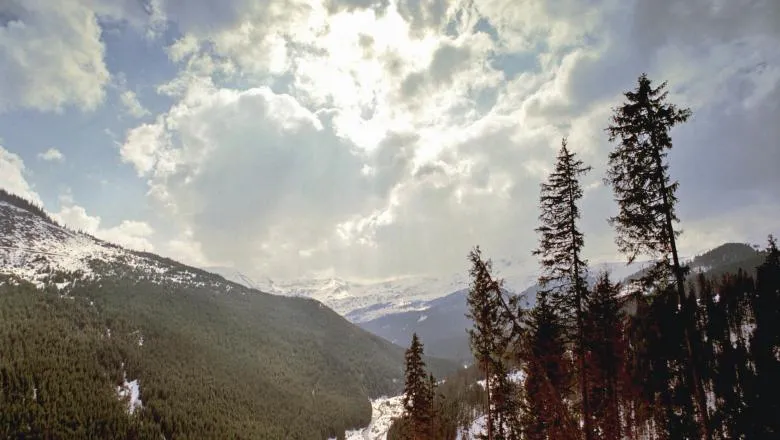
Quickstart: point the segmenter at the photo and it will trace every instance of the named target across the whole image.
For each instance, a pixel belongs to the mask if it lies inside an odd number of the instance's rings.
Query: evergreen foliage
[[[756,397],[755,415],[758,428],[757,437],[764,438],[776,437],[780,435],[780,420],[777,415],[780,414],[780,379],[780,311],[780,255],[775,238],[770,235],[768,241],[766,261],[757,269],[753,314],[755,321],[755,329],[750,340],[750,348],[755,367],[756,375],[755,393]]]
[[[616,230],[615,240],[619,250],[627,256],[629,264],[640,255],[646,254],[659,260],[664,265],[659,269],[676,276],[679,268],[679,261],[670,262],[669,258],[676,258],[676,250],[673,245],[679,233],[673,229],[673,223],[679,221],[675,212],[677,183],[669,177],[667,160],[668,150],[672,148],[672,142],[669,132],[672,127],[686,121],[691,115],[690,109],[679,109],[673,104],[667,103],[666,82],[654,88],[650,79],[644,73],[639,77],[637,89],[624,94],[628,102],[615,109],[608,131],[610,142],[618,142],[614,149],[609,154],[606,182],[612,186],[619,209],[618,215],[609,219]]]
[[[593,439],[592,418],[588,393],[589,389],[585,364],[584,314],[588,297],[587,274],[587,263],[582,257],[582,249],[584,245],[584,236],[576,224],[580,216],[578,202],[584,194],[578,179],[590,170],[570,151],[564,137],[556,162],[554,171],[549,175],[547,182],[541,184],[540,207],[541,212],[539,218],[541,224],[536,230],[540,235],[539,246],[532,254],[539,256],[541,267],[539,282],[542,290],[538,294],[549,298],[550,305],[564,323],[572,323],[568,327],[568,340],[573,346],[576,358],[581,404],[580,412],[585,440]]]
[[[676,288],[678,305],[682,307],[686,302],[685,285],[685,271],[680,262],[675,240],[680,232],[675,230],[674,223],[679,221],[675,209],[677,201],[676,192],[679,183],[671,180],[668,170],[667,156],[673,142],[668,132],[676,125],[685,122],[691,115],[690,109],[679,109],[673,104],[667,102],[666,82],[655,88],[646,74],[639,76],[637,89],[624,93],[627,101],[615,110],[608,130],[610,142],[619,141],[609,155],[606,181],[611,184],[619,210],[618,215],[609,219],[616,231],[615,241],[620,251],[626,255],[630,264],[639,254],[646,254],[657,260],[656,265],[643,280],[645,285],[656,284],[663,290],[667,284],[674,282]],[[686,346],[689,382],[692,386],[701,432],[705,439],[711,439],[706,401],[701,372],[694,361],[697,357],[697,345],[693,336],[694,329],[689,326],[683,329],[682,337]],[[691,313],[690,309],[684,309],[683,313]],[[686,323],[691,323],[690,319],[682,319]]]
[[[124,380],[120,361],[137,357],[137,345],[126,323],[119,320],[113,322],[114,333],[110,339],[107,335],[104,318],[98,314],[83,300],[63,300],[52,294],[39,291],[30,284],[2,276],[0,280],[0,438],[41,438],[74,439],[92,438],[119,439],[158,438],[162,435],[159,425],[145,418],[127,414],[127,408],[117,397],[116,388]]]
[[[205,281],[201,287],[173,281],[147,280],[120,263],[111,267],[94,267],[98,273],[113,274],[96,280],[80,280],[67,273],[53,276],[51,282],[67,280],[73,283],[66,296],[52,288],[42,292],[10,278],[0,286],[0,366],[6,386],[0,400],[3,434],[31,432],[54,432],[62,434],[47,438],[132,438],[133,432],[156,432],[170,439],[253,438],[321,439],[342,436],[346,430],[368,425],[371,415],[369,398],[401,391],[396,381],[403,376],[403,350],[352,325],[314,300],[272,296],[233,285],[233,293],[221,292]],[[115,395],[123,361],[129,378],[139,380],[143,407],[130,418]],[[443,374],[451,364],[428,358],[433,371]],[[34,383],[42,404],[28,409]],[[138,438],[161,438],[156,434]],[[144,346],[137,345],[141,335]]]
[[[485,389],[477,384],[482,374],[476,366],[469,366],[450,375],[442,383],[438,383],[434,395],[434,405],[433,433],[430,440],[452,440],[458,436],[458,432],[468,429],[479,413],[484,404],[486,394]],[[407,434],[408,418],[402,417],[395,420],[388,433],[388,440],[405,440]]]
[[[571,387],[573,382],[571,362],[567,358],[565,350],[565,329],[559,317],[548,303],[546,295],[542,294],[538,299],[536,307],[530,312],[522,359],[524,364],[525,376],[523,383],[525,395],[522,418],[523,433],[528,440],[576,439],[580,437],[580,430],[572,418],[567,400],[571,394]]]
[[[589,291],[577,202],[584,196],[578,178],[588,171],[563,141],[554,170],[541,188],[540,241],[534,254],[541,258],[540,291],[533,310],[521,310],[517,296],[505,299],[502,281],[494,277],[491,263],[476,246],[469,255],[471,281],[468,294],[469,340],[475,363],[437,383],[434,377],[448,371],[449,364],[427,357],[416,333],[406,351],[358,329],[314,300],[276,297],[247,289],[210,274],[167,260],[167,278],[137,270],[124,262],[93,262],[91,269],[101,276],[87,280],[82,274],[53,272],[43,279],[44,291],[12,276],[0,274],[0,438],[116,438],[128,439],[249,438],[288,439],[344,438],[345,430],[366,425],[371,415],[368,398],[399,391],[398,378],[404,374],[404,416],[394,422],[388,439],[453,440],[479,416],[486,415],[488,440],[673,439],[771,439],[780,437],[780,252],[772,235],[764,253],[739,244],[695,258],[694,264],[722,268],[705,274],[688,274],[677,253],[676,182],[669,177],[667,155],[672,146],[669,130],[690,118],[690,111],[667,103],[666,82],[655,88],[646,75],[640,75],[637,89],[624,94],[627,101],[615,110],[608,131],[615,148],[608,157],[607,181],[614,191],[619,213],[608,221],[615,227],[617,246],[630,262],[645,254],[656,263],[636,276],[641,281],[629,292],[603,272]],[[143,405],[131,413],[116,391],[127,377],[139,380]],[[43,209],[0,189],[0,199],[53,224]],[[198,283],[184,283],[170,275],[197,276]],[[520,385],[509,377],[518,369],[523,372]],[[65,282],[70,286],[63,292],[52,284]],[[747,264],[756,264],[756,271],[741,269]]]
[[[11,205],[21,209],[27,211],[49,223],[57,224],[48,213],[47,213],[38,205],[24,198],[9,192],[1,188],[0,189],[0,201],[9,203]]]
[[[593,432],[596,438],[613,439],[622,438],[620,415],[621,392],[624,387],[625,376],[622,372],[627,346],[623,336],[623,328],[624,317],[617,296],[620,286],[612,283],[608,273],[602,273],[598,278],[589,299],[589,303],[584,318],[584,337],[586,356],[585,360],[588,391],[592,413]]]
[[[403,401],[405,424],[405,436],[410,440],[422,440],[432,438],[433,434],[434,407],[435,381],[427,371],[423,359],[423,345],[415,333],[412,338],[411,344],[405,354],[405,384]]]
[[[516,317],[503,297],[502,282],[492,276],[492,261],[483,259],[480,248],[476,246],[469,254],[471,283],[467,300],[469,312],[467,316],[473,321],[473,328],[468,330],[471,347],[477,363],[485,375],[487,395],[486,409],[487,417],[487,439],[513,439],[519,436],[518,402],[516,389],[507,379],[508,368],[507,363],[512,356],[512,343],[519,330]]]

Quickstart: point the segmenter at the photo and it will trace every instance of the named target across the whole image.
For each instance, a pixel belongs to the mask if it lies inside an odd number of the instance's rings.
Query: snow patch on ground
[[[402,416],[403,412],[403,395],[391,397],[382,397],[371,401],[372,407],[372,418],[369,426],[364,429],[351,431],[346,431],[346,440],[386,440],[388,432],[394,419]]]
[[[125,401],[127,406],[127,411],[130,415],[134,414],[136,410],[143,408],[142,402],[140,398],[140,385],[138,379],[136,379],[128,382],[126,372],[123,372],[123,384],[116,387],[117,394],[120,401]]]
[[[510,372],[507,376],[510,382],[518,384],[523,382],[525,377],[525,373],[521,370],[517,370]],[[483,379],[476,382],[478,385],[484,389],[486,385],[486,381],[487,380]]]
[[[483,415],[474,420],[474,421],[467,431],[459,430],[457,434],[456,440],[469,440],[476,439],[480,435],[486,433],[487,429],[487,417]]]

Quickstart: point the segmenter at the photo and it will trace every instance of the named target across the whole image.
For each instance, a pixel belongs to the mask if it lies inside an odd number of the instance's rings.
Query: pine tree
[[[433,391],[423,358],[423,346],[415,332],[410,345],[405,354],[405,385],[403,401],[404,411],[404,417],[408,420],[405,425],[407,438],[411,440],[422,440],[431,438],[432,433],[433,407]]]
[[[509,305],[502,297],[502,281],[492,278],[492,261],[483,259],[479,246],[469,253],[471,282],[467,300],[469,310],[467,316],[473,321],[473,328],[468,330],[472,352],[480,368],[485,376],[487,396],[487,436],[488,440],[510,438],[520,434],[515,431],[516,423],[516,395],[512,391],[512,387],[507,384],[507,369],[506,364],[513,338],[517,333],[519,325],[517,316],[513,315]]]
[[[585,337],[588,355],[587,365],[589,392],[593,414],[593,428],[598,438],[614,439],[621,438],[623,434],[620,417],[620,393],[622,386],[620,382],[624,366],[625,348],[623,333],[623,316],[617,298],[619,287],[611,282],[607,273],[601,273],[595,285],[590,298],[585,321]]]
[[[523,359],[525,374],[523,385],[525,399],[521,418],[524,436],[530,440],[577,439],[580,435],[578,426],[572,418],[564,399],[568,394],[571,378],[569,364],[565,357],[564,328],[549,304],[546,293],[542,292],[537,299],[537,304],[529,314],[528,323],[529,328],[525,336],[527,340],[524,346]]]
[[[609,219],[616,230],[616,243],[620,251],[626,255],[630,264],[641,254],[647,254],[658,261],[645,279],[646,283],[673,283],[676,287],[678,307],[686,304],[685,285],[685,271],[680,262],[676,242],[677,232],[673,224],[679,221],[675,213],[677,183],[670,179],[666,160],[673,143],[668,133],[672,127],[688,120],[691,114],[690,109],[679,109],[673,104],[667,103],[666,81],[655,89],[646,74],[639,76],[637,89],[625,93],[627,102],[615,109],[611,125],[607,128],[610,142],[619,141],[609,156],[606,181],[612,186],[619,209],[618,215]],[[687,374],[692,383],[701,433],[707,440],[711,439],[709,420],[701,375],[695,365],[696,353],[693,320],[685,317],[684,339],[688,360]]]
[[[539,219],[542,225],[535,230],[540,234],[539,248],[532,253],[539,256],[543,274],[539,278],[539,283],[545,293],[549,293],[554,308],[564,320],[574,322],[574,328],[570,329],[571,339],[575,347],[582,405],[582,417],[585,440],[593,439],[592,418],[589,402],[587,379],[585,365],[585,345],[583,333],[585,307],[588,295],[587,276],[587,263],[581,256],[585,238],[576,225],[580,215],[577,204],[584,194],[578,179],[590,170],[570,151],[564,137],[554,170],[550,175],[547,182],[541,184],[540,208],[541,212]]]

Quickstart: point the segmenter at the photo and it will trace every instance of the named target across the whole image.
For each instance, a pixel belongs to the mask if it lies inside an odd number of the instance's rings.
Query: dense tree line
[[[404,397],[414,395],[414,390],[423,389],[422,385],[429,386],[428,390],[432,389],[432,405],[423,407],[430,409],[429,423],[417,423],[422,429],[418,431],[430,435],[422,438],[429,439],[455,439],[459,431],[467,430],[479,414],[479,410],[486,397],[486,389],[478,384],[481,374],[476,366],[472,365],[461,369],[454,373],[447,376],[444,380],[432,384],[430,372],[428,375],[428,383],[422,380],[424,374],[414,374],[415,368],[406,368],[406,377],[408,382],[417,386],[405,387]],[[393,423],[388,433],[388,440],[406,440],[413,438],[414,432],[412,417],[417,417],[414,404],[405,408],[405,414]],[[418,344],[412,343],[407,353],[411,354],[417,351],[414,347],[422,348],[422,340]],[[423,419],[427,416],[426,412],[422,411]],[[409,380],[410,376],[418,379]]]
[[[469,331],[476,369],[486,383],[485,392],[468,403],[486,418],[486,429],[479,435],[490,440],[519,439],[767,439],[780,437],[780,380],[780,253],[771,235],[766,251],[759,254],[744,245],[725,246],[720,254],[703,256],[693,262],[720,267],[705,274],[691,274],[681,260],[678,249],[677,184],[670,175],[667,154],[672,147],[671,128],[689,119],[691,112],[667,102],[666,83],[655,87],[646,75],[640,75],[636,89],[625,92],[625,102],[616,108],[607,130],[614,147],[608,158],[605,181],[613,190],[619,213],[607,221],[615,227],[615,242],[629,263],[641,256],[654,262],[621,285],[602,272],[589,286],[587,262],[582,256],[585,240],[578,227],[578,202],[583,195],[579,178],[591,169],[579,160],[564,140],[551,175],[541,186],[539,246],[533,253],[539,257],[541,268],[536,306],[529,310],[519,309],[517,297],[507,296],[478,246],[469,255],[472,282],[467,303],[474,328]],[[507,386],[510,370],[521,370],[521,386]],[[438,438],[455,438],[450,431]]]
[[[123,381],[122,360],[133,358],[136,345],[125,322],[113,321],[113,337],[108,337],[104,320],[84,301],[59,298],[55,295],[37,290],[32,285],[3,276],[0,280],[0,438],[52,438],[65,439],[104,438],[108,439],[159,438],[162,432],[157,424],[144,418],[128,416],[126,405],[118,399],[115,389]]]

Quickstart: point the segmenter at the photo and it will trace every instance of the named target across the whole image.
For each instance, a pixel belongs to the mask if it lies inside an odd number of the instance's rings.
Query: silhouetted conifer
[[[549,176],[547,182],[541,184],[540,207],[541,212],[539,218],[541,224],[536,230],[540,235],[539,246],[532,254],[539,256],[542,272],[539,278],[539,283],[544,293],[549,293],[552,308],[565,322],[570,323],[568,334],[576,356],[584,436],[586,440],[593,439],[592,420],[593,416],[589,403],[587,377],[585,365],[584,316],[588,296],[587,275],[587,263],[582,257],[582,249],[584,245],[584,236],[576,224],[580,217],[578,202],[583,197],[583,191],[578,178],[590,170],[568,148],[566,139],[563,139],[561,148],[558,154],[554,170]]]
[[[666,82],[654,88],[650,79],[643,73],[639,78],[637,89],[625,93],[626,102],[614,110],[611,124],[607,129],[611,142],[619,141],[609,156],[606,181],[612,186],[619,209],[618,215],[609,219],[616,230],[616,243],[620,251],[626,255],[630,264],[640,255],[645,254],[656,259],[657,263],[644,279],[645,285],[654,284],[664,290],[669,283],[676,287],[677,302],[680,307],[686,304],[685,283],[685,270],[680,262],[676,242],[679,232],[675,230],[674,223],[679,221],[675,213],[677,182],[670,179],[666,155],[673,145],[669,132],[675,125],[685,122],[691,115],[690,109],[679,109],[673,104],[667,103]],[[691,310],[683,309],[685,353],[688,361],[686,371],[692,386],[701,434],[707,439],[711,438],[708,413],[701,374],[695,362],[697,351]]]

